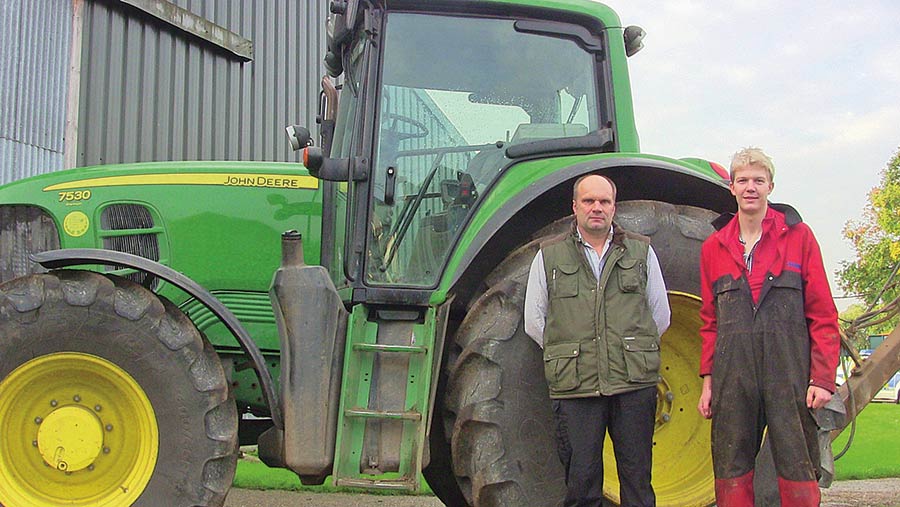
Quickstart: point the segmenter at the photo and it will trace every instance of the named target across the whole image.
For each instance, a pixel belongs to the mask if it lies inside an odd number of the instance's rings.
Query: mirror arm
[[[323,180],[330,181],[347,181],[352,176],[352,181],[365,181],[368,177],[368,161],[365,157],[361,157],[336,159],[325,156],[322,149],[317,147],[308,147],[303,150],[303,164],[309,171],[310,175]]]

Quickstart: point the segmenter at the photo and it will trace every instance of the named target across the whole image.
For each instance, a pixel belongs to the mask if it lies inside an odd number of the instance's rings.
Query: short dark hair
[[[616,185],[612,179],[605,175],[593,173],[589,173],[581,176],[576,180],[573,186],[573,201],[577,200],[577,190],[581,182],[585,179],[590,176],[598,176],[606,180],[610,185],[612,189],[613,193],[613,201],[617,200],[616,199],[617,193],[617,189]]]

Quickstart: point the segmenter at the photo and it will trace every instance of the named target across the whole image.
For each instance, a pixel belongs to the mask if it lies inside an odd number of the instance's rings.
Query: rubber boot
[[[739,477],[715,480],[715,487],[716,503],[717,507],[754,507],[754,497],[753,482],[754,470],[751,471]]]
[[[792,481],[779,477],[778,481],[782,507],[819,507],[820,503],[820,490],[816,481]]]

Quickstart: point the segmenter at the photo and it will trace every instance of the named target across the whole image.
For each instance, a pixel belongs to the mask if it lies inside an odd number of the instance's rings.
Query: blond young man
[[[704,382],[698,408],[703,417],[712,418],[712,447],[717,506],[722,507],[753,507],[754,462],[766,427],[771,441],[782,507],[818,506],[820,499],[816,476],[819,459],[816,424],[810,411],[824,406],[832,397],[839,350],[837,316],[817,240],[792,207],[767,201],[774,187],[774,164],[760,148],[746,148],[733,155],[730,188],[736,200],[738,213],[724,215],[713,223],[718,230],[705,241],[701,250],[702,346],[700,373]]]

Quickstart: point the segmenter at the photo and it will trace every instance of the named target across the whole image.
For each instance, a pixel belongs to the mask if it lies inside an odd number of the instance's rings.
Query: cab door
[[[328,147],[330,158],[349,160],[354,167],[345,181],[323,181],[323,222],[322,263],[328,270],[337,289],[347,289],[358,278],[364,242],[369,186],[368,177],[358,177],[367,173],[367,153],[371,151],[369,111],[367,111],[372,53],[371,36],[361,29],[342,57],[344,61],[344,72],[339,79],[339,98],[333,133]],[[333,107],[328,96],[333,94],[326,93],[321,108],[324,112]]]

